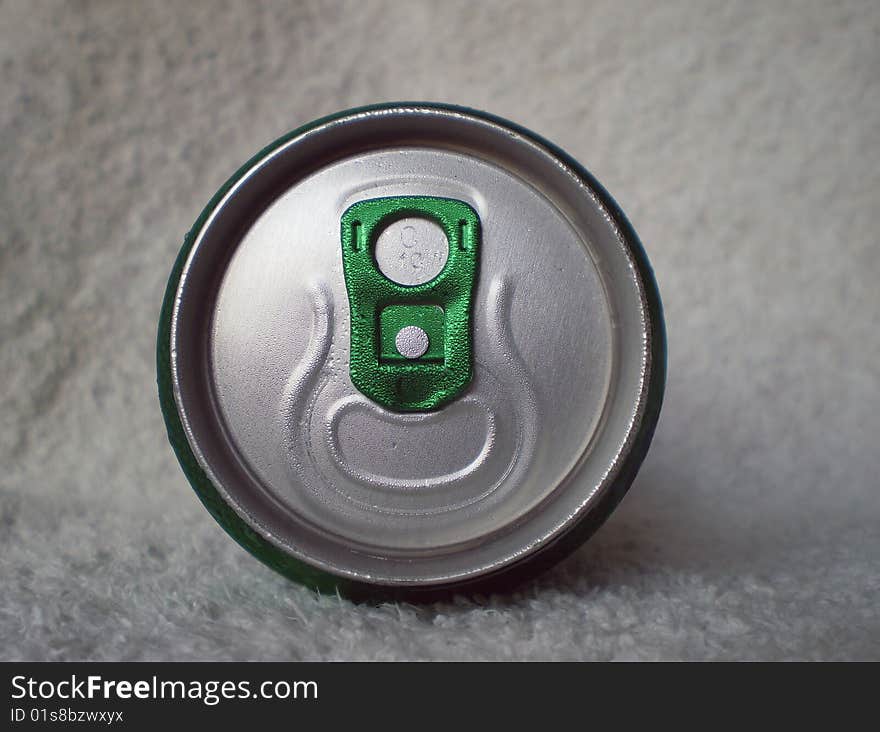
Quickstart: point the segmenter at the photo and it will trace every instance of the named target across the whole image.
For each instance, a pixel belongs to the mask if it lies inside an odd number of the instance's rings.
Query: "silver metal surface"
[[[172,324],[172,370],[178,407],[192,450],[225,501],[259,534],[288,553],[326,571],[376,584],[422,586],[479,577],[532,553],[588,514],[622,469],[645,407],[651,334],[642,282],[622,235],[594,192],[548,149],[499,124],[462,112],[415,107],[363,112],[327,122],[290,140],[253,167],[229,192],[202,228],[181,277]],[[462,199],[478,212],[483,232],[473,313],[474,378],[464,395],[437,412],[398,414],[372,403],[352,386],[349,376],[349,312],[342,272],[339,223],[342,212],[358,200],[406,194]],[[436,252],[437,237],[404,231],[410,220],[386,229],[388,252],[410,251],[409,242]]]
[[[434,222],[422,217],[410,217],[394,221],[381,231],[376,242],[374,256],[380,271],[393,282],[409,286],[422,284],[436,277],[443,269],[448,259],[449,249],[448,240],[442,228]]]
[[[399,330],[395,338],[395,345],[399,353],[403,356],[409,359],[415,359],[419,358],[426,353],[429,347],[429,339],[427,333],[421,328],[417,326],[407,326]]]

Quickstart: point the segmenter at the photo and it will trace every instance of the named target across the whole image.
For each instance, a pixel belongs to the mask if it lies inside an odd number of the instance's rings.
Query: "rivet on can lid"
[[[397,333],[395,340],[395,344],[398,351],[401,355],[409,359],[415,359],[419,358],[427,352],[429,344],[429,339],[427,334],[423,329],[416,326],[406,326]]]

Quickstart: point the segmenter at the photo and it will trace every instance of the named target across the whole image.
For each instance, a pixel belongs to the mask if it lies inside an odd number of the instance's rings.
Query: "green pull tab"
[[[457,199],[417,196],[369,199],[352,205],[342,216],[341,227],[343,270],[349,298],[351,327],[350,374],[353,385],[376,403],[397,411],[420,411],[436,409],[456,397],[472,378],[471,308],[480,237],[480,220],[471,206]],[[437,243],[443,233],[448,254]],[[426,242],[432,232],[436,233],[431,242]]]

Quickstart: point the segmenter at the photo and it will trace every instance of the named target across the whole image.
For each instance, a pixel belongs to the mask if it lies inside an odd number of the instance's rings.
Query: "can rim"
[[[157,377],[160,402],[169,438],[182,469],[202,503],[227,533],[249,552],[279,573],[320,591],[335,591],[353,597],[432,597],[454,589],[458,591],[507,587],[530,577],[567,555],[599,528],[628,490],[645,456],[658,421],[665,385],[666,363],[666,333],[658,287],[650,264],[637,234],[611,195],[585,167],[556,145],[528,129],[490,113],[461,106],[424,102],[392,102],[348,109],[313,121],[280,137],[255,154],[225,182],[207,204],[184,239],[167,284],[160,317],[157,347]],[[559,160],[595,197],[611,219],[636,268],[644,302],[648,340],[644,382],[637,426],[617,458],[617,472],[583,514],[531,551],[480,574],[431,584],[373,582],[328,572],[282,550],[257,532],[226,502],[196,456],[187,436],[175,397],[171,355],[172,323],[177,293],[187,261],[206,222],[234,186],[263,159],[293,139],[319,127],[347,117],[391,110],[416,112],[420,110],[451,112],[489,122],[517,133]]]

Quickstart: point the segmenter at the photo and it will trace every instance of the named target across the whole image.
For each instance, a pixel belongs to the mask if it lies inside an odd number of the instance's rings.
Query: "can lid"
[[[160,392],[172,442],[196,491],[220,523],[249,549],[276,568],[318,585],[321,575],[367,587],[425,589],[485,580],[568,550],[596,528],[625,492],[644,456],[659,414],[665,371],[665,340],[659,297],[649,264],[634,232],[605,190],[566,154],[521,127],[473,110],[426,104],[397,104],[346,112],[297,130],[258,154],[218,193],[190,232],[170,281],[158,337]]]

